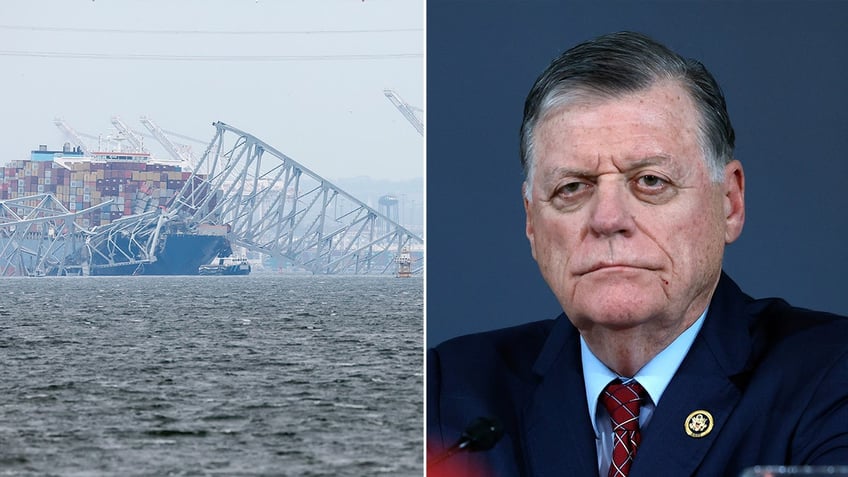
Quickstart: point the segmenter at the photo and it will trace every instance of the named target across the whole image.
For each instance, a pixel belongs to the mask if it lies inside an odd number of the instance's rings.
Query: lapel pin
[[[708,411],[702,410],[696,410],[689,414],[685,421],[684,426],[686,432],[690,437],[697,438],[705,437],[712,431],[714,422],[713,416]]]

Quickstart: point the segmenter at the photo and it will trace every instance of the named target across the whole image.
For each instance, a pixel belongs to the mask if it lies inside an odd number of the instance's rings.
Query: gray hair
[[[612,99],[647,89],[661,81],[668,80],[677,81],[692,97],[700,116],[700,145],[713,181],[722,182],[724,166],[733,160],[735,136],[726,107],[725,97],[715,79],[699,61],[685,58],[645,35],[633,32],[619,32],[605,35],[571,48],[554,60],[535,82],[525,102],[524,115],[520,133],[520,157],[526,181],[525,193],[529,201],[534,169],[534,132],[538,124],[552,110],[575,101]]]

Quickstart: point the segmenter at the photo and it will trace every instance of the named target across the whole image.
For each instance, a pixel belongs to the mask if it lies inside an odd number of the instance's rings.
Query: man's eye
[[[648,188],[653,188],[651,189],[659,188],[665,185],[667,181],[655,175],[648,174],[641,176],[637,179],[638,185]]]
[[[557,189],[557,195],[564,197],[571,197],[578,194],[582,192],[589,186],[586,182],[573,182],[567,183],[563,185]]]
[[[677,193],[677,189],[674,184],[667,179],[658,175],[647,173],[634,178],[631,186],[634,194],[640,199],[649,203],[658,204],[664,203],[675,197]]]
[[[591,181],[578,179],[565,179],[571,182],[561,182],[553,189],[548,200],[553,207],[559,211],[566,212],[575,210],[591,196],[594,185]]]

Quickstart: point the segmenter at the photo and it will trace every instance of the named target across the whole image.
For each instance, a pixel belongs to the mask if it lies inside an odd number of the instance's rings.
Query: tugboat
[[[408,278],[412,276],[411,266],[412,260],[410,252],[408,248],[404,247],[399,255],[396,259],[397,269],[396,273],[396,277],[401,278]]]
[[[251,271],[251,266],[247,258],[231,257],[218,257],[212,264],[202,265],[198,268],[199,275],[248,275]]]

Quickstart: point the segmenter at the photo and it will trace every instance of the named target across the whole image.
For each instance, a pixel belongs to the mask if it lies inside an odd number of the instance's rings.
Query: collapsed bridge
[[[146,187],[139,190],[132,213],[93,227],[82,218],[100,210],[105,218],[111,203],[106,201],[81,210],[70,210],[50,194],[39,194],[0,201],[0,275],[106,275],[196,273],[198,267],[217,257],[227,256],[237,247],[273,258],[299,269],[318,274],[396,274],[400,257],[409,257],[408,250],[421,248],[424,240],[388,216],[374,209],[298,162],[252,135],[220,122],[215,122],[216,134],[185,180],[172,182],[182,186],[165,198]],[[407,266],[412,274],[422,272],[421,259]]]

